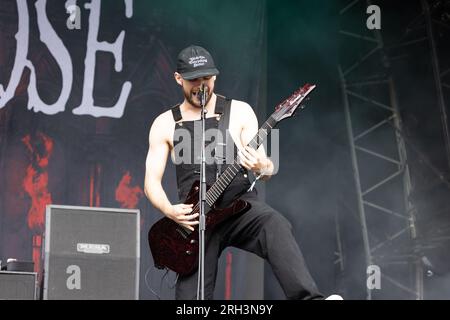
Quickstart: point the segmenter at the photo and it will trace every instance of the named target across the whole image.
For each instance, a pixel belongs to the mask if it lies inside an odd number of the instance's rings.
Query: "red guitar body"
[[[194,231],[187,230],[169,218],[165,217],[155,223],[149,231],[148,236],[149,245],[153,256],[155,266],[159,268],[168,268],[176,272],[181,275],[189,275],[197,270],[198,264],[199,243],[198,224]],[[243,213],[249,210],[251,206],[248,202],[238,199],[228,207],[221,209],[213,207],[206,215],[206,230],[211,230],[221,222],[234,215]],[[197,204],[199,199],[199,181],[195,181],[184,203],[189,204]],[[198,212],[198,209],[192,212]]]

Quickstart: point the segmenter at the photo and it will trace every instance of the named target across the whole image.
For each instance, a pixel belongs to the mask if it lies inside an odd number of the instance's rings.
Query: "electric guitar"
[[[198,267],[199,243],[198,225],[191,231],[183,227],[167,217],[164,217],[156,222],[149,231],[148,235],[148,239],[155,266],[160,269],[167,268],[181,275],[189,275],[196,271]],[[212,186],[207,187],[206,199],[206,203],[210,208],[205,217],[206,229],[211,230],[220,223],[232,216],[238,214],[242,214],[250,209],[250,204],[244,200],[238,199],[234,201],[231,205],[225,208],[216,208],[214,205],[238,173],[241,167],[237,156],[233,163],[228,166]],[[258,132],[248,145],[256,150],[268,135],[271,129],[275,127],[280,121],[293,115],[298,108],[302,110],[305,106],[301,104],[311,91],[315,89],[315,85],[306,84],[277,106],[275,111],[261,127]],[[200,209],[199,199],[200,181],[195,181],[184,203],[189,204],[194,204],[192,213],[198,213]]]

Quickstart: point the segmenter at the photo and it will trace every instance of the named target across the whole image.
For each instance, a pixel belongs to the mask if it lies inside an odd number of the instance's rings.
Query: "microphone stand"
[[[199,220],[199,258],[198,277],[198,281],[197,300],[204,300],[204,280],[205,239],[206,219],[205,214],[206,192],[206,170],[205,165],[206,161],[205,154],[205,119],[207,111],[206,108],[206,102],[207,94],[206,89],[204,84],[202,82],[201,88],[199,92],[199,97],[201,108],[202,135],[201,142],[201,156],[200,179],[200,184],[199,201],[200,205]]]

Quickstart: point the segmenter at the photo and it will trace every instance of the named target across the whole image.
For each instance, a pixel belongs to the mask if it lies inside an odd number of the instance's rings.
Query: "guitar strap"
[[[182,120],[182,117],[180,109],[180,104],[178,104],[171,108],[171,111],[175,122]]]
[[[226,158],[226,152],[227,148],[226,141],[233,141],[227,137],[228,133],[227,130],[229,126],[231,103],[232,100],[219,95],[217,95],[217,99],[216,104],[215,113],[221,114],[218,126],[218,130],[221,134],[222,140],[217,142],[215,148],[215,157],[217,169],[216,170],[216,181],[222,172],[222,166],[225,162]]]

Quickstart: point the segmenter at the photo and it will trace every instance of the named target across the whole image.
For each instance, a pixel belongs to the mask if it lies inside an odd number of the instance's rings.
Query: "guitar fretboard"
[[[211,208],[214,204],[237,175],[241,168],[238,157],[237,156],[234,160],[233,164],[229,165],[219,177],[216,181],[209,189],[206,194],[206,202]],[[248,144],[248,146],[256,150],[257,150],[267,137],[271,129],[278,123],[271,115],[266,122],[262,125],[258,132],[254,137]]]

